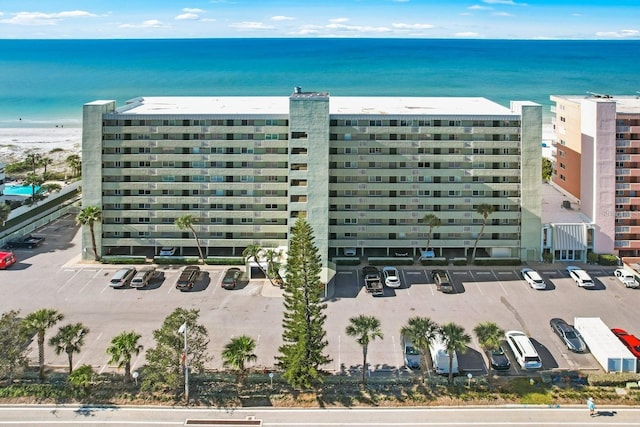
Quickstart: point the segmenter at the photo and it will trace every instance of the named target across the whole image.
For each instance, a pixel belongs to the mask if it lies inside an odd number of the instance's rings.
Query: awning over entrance
[[[587,224],[552,224],[553,232],[553,246],[554,250],[574,250],[587,251],[587,231],[585,225]]]

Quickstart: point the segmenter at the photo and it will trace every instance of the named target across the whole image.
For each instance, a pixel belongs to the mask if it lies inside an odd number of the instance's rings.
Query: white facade
[[[289,227],[297,217],[306,217],[311,224],[324,264],[348,248],[356,248],[360,256],[386,256],[399,249],[418,256],[428,237],[438,256],[468,256],[484,221],[476,211],[480,203],[494,206],[479,242],[477,256],[497,255],[534,260],[540,260],[541,106],[525,102],[514,102],[509,109],[483,98],[330,97],[327,93],[296,91],[288,97],[140,97],[117,109],[115,101],[97,101],[84,105],[83,150],[83,205],[101,206],[104,221],[97,227],[98,249],[103,254],[109,251],[152,255],[160,246],[177,246],[180,254],[194,253],[193,236],[176,228],[174,219],[188,213],[197,219],[196,227],[207,256],[239,256],[248,245],[256,243],[265,248],[287,246]],[[422,219],[428,212],[437,215],[442,221],[430,237]],[[88,233],[83,244],[90,246]]]

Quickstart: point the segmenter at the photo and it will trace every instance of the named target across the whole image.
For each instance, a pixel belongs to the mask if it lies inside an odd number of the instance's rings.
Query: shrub
[[[601,373],[589,374],[587,379],[589,384],[593,386],[625,386],[627,382],[636,382],[640,380],[640,374],[634,373],[624,373],[616,372],[614,373]]]
[[[146,257],[142,256],[106,256],[102,257],[101,261],[106,264],[146,264]]]
[[[341,257],[337,257],[332,259],[333,262],[337,265],[359,265],[360,263],[360,259],[356,257],[356,258],[352,257],[348,258]]]
[[[606,254],[603,254],[599,255],[599,261],[598,259],[599,264],[609,266],[613,266],[617,265],[618,261],[618,257],[614,255]]]
[[[177,257],[173,256],[171,257],[154,257],[154,263],[159,264],[167,265],[168,264],[178,264],[182,265],[189,264],[199,264],[199,257]]]
[[[553,260],[553,254],[550,253],[550,252],[546,252],[542,254],[543,261],[549,263],[551,263]]]
[[[453,258],[452,261],[453,265],[458,266],[462,266],[467,265],[467,259],[465,258]]]
[[[594,264],[598,262],[599,256],[599,255],[592,252],[589,252],[587,255],[587,262],[591,264]]]
[[[205,264],[210,265],[244,265],[246,260],[242,257],[207,257],[205,260]]]

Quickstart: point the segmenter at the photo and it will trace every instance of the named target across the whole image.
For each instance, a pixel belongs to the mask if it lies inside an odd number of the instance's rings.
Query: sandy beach
[[[54,159],[54,162],[63,162],[66,157],[72,154],[81,154],[81,142],[82,128],[77,128],[52,127],[54,128],[0,128],[0,163],[10,163],[23,160],[30,153],[45,155]]]

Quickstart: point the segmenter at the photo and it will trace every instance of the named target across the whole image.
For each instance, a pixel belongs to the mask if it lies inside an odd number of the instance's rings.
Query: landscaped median
[[[508,404],[551,405],[583,404],[588,397],[592,397],[601,405],[624,405],[635,406],[640,404],[640,388],[626,386],[640,381],[640,375],[599,374],[582,376],[578,373],[550,372],[542,375],[514,377],[495,376],[488,382],[486,376],[469,378],[465,376],[456,377],[453,386],[448,386],[446,377],[431,375],[422,384],[417,376],[395,373],[378,377],[370,377],[366,387],[362,387],[359,373],[325,376],[323,384],[316,390],[293,390],[278,373],[257,368],[240,384],[235,372],[211,372],[190,376],[190,401],[192,405],[220,407],[340,407],[496,405]],[[66,374],[50,372],[47,383],[40,383],[35,371],[24,373],[19,381],[0,387],[0,403],[83,403],[121,405],[173,405],[182,402],[179,390],[153,391],[142,391],[136,382],[124,383],[122,375],[112,374],[93,375],[90,387],[76,388],[68,382]]]
[[[191,256],[169,256],[155,257],[151,260],[143,256],[115,255],[109,255],[101,257],[101,261],[106,264],[144,264],[151,263],[159,265],[192,265],[200,263],[200,258]],[[208,257],[203,261],[207,265],[244,265],[246,260],[242,257]]]

